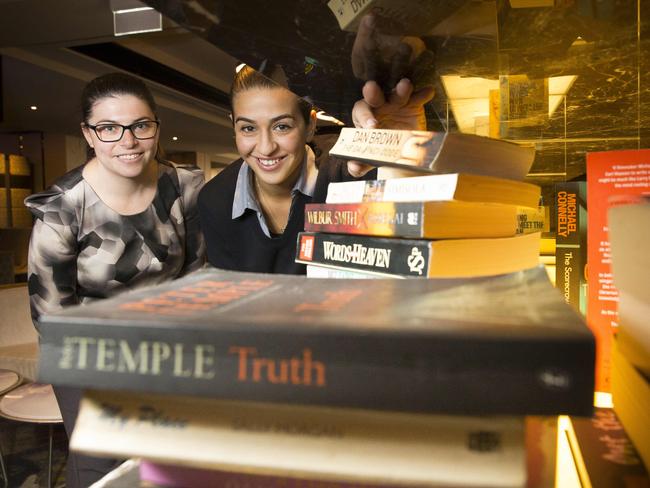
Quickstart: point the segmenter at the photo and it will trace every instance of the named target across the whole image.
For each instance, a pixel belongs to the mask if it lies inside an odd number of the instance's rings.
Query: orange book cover
[[[613,284],[611,268],[611,258],[607,222],[607,211],[611,198],[631,195],[650,194],[650,149],[587,153],[588,246],[588,268],[589,284],[587,310],[587,322],[597,339],[596,386],[597,391],[611,391],[610,379],[611,373],[611,348],[613,333],[618,324],[617,309],[618,293]]]

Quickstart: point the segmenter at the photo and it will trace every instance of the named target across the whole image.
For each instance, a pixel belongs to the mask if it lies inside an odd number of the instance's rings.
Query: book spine
[[[305,205],[305,231],[376,236],[383,237],[426,238],[508,237],[513,235],[540,232],[544,225],[544,214],[540,207],[527,207],[475,202],[364,202],[345,204],[341,203],[309,204]],[[498,215],[498,226],[486,228],[483,218],[485,208],[490,208],[491,217]],[[462,216],[464,224],[459,226],[456,218]],[[449,211],[449,215],[444,215],[445,206]],[[444,222],[454,223],[453,228]]]
[[[597,408],[592,418],[572,418],[568,438],[573,450],[579,450],[582,459],[583,469],[579,470],[581,486],[590,486],[594,488],[625,488],[633,479],[636,486],[650,486],[650,478],[634,445],[614,411],[610,408]]]
[[[273,476],[212,469],[204,469],[156,463],[143,460],[140,463],[140,480],[158,485],[162,487],[177,486],[193,486],[237,488],[396,488],[400,485],[346,483],[338,481],[327,481],[314,478],[307,479],[303,478],[294,478],[286,476]]]
[[[489,417],[416,415],[347,409],[334,409],[185,398],[172,395],[168,396],[98,392],[88,392],[81,402],[79,414],[71,441],[71,449],[115,457],[147,457],[161,462],[224,470],[245,471],[249,473],[353,483],[390,483],[399,481],[403,486],[441,486],[522,487],[526,479],[523,417]],[[219,483],[188,484],[188,486],[227,486]],[[174,442],[159,442],[163,438],[173,438]]]
[[[618,339],[613,343],[612,356],[612,397],[615,413],[645,466],[650,468],[650,437],[648,433],[650,429],[650,379],[632,364],[619,346]]]
[[[524,234],[538,232],[542,232],[544,228],[546,220],[544,207],[540,206],[536,207],[529,207],[517,206],[517,225],[516,234]]]
[[[365,271],[370,271],[392,275],[399,275],[417,277],[428,277],[429,265],[432,253],[431,241],[423,240],[394,239],[332,234],[301,232],[298,237],[298,241],[296,261],[307,264],[314,263],[337,266]]]
[[[335,16],[341,30],[356,32],[361,18],[370,8],[374,2],[374,0],[329,0],[328,5],[329,8]]]
[[[454,199],[459,176],[458,174],[447,174],[443,175],[424,176],[413,178],[402,178],[383,180],[363,180],[329,183],[326,203],[357,203],[367,201],[376,201],[415,202],[419,201],[448,200]]]
[[[336,143],[330,151],[330,155],[343,158],[359,160],[375,165],[387,165],[431,172],[433,164],[445,141],[446,133],[436,132],[399,130],[343,128]]]
[[[114,390],[143,391],[283,403],[288,397],[295,403],[408,411],[477,414],[570,414],[583,415],[591,413],[593,393],[593,343],[566,341],[561,335],[554,339],[523,341],[505,337],[497,341],[452,334],[397,334],[393,331],[375,330],[351,335],[349,330],[334,327],[313,329],[307,325],[301,330],[291,326],[251,331],[246,327],[220,331],[187,322],[180,326],[163,325],[154,320],[148,324],[84,323],[61,322],[42,325],[38,381],[57,385]]]
[[[374,279],[390,277],[393,278],[400,278],[396,276],[388,276],[381,274],[370,273],[366,272],[336,267],[318,265],[314,264],[307,264],[306,269],[306,274],[307,278],[320,278],[331,279],[335,278],[340,279],[340,278],[353,279]]]
[[[584,315],[586,314],[586,264],[587,260],[586,197],[586,182],[568,182],[556,184],[556,286],[562,293],[566,302]]]
[[[305,230],[312,232],[324,232],[350,234],[362,234],[389,237],[393,236],[419,238],[424,236],[425,226],[424,228],[425,206],[419,202],[373,202],[371,203],[345,204],[307,204],[305,208]]]

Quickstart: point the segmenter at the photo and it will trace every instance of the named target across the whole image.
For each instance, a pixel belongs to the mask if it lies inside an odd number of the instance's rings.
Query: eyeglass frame
[[[84,127],[86,127],[92,130],[98,139],[102,142],[119,142],[124,136],[126,130],[129,130],[135,139],[140,140],[147,140],[155,138],[158,132],[160,125],[160,120],[140,120],[133,123],[129,125],[125,125],[114,123],[103,123],[92,125],[84,123]],[[122,128],[122,131],[119,138],[114,140],[108,141],[102,139],[97,132],[97,128],[102,126],[118,126]],[[153,135],[149,137],[140,137],[136,136],[134,131],[133,131],[132,127],[143,122],[152,123],[156,124],[156,129]]]

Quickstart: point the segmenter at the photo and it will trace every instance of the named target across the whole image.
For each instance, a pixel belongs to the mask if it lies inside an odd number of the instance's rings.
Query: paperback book
[[[259,488],[396,488],[404,486],[372,483],[344,482],[336,480],[323,480],[319,478],[293,477],[278,475],[266,475],[205,468],[197,468],[180,465],[158,463],[141,459],[139,466],[140,481],[147,483],[146,488],[193,487]]]
[[[136,457],[164,463],[254,474],[313,479],[335,482],[441,487],[455,486],[505,488],[526,486],[526,461],[524,417],[454,416],[413,414],[339,408],[308,407],[168,396],[93,391],[83,397],[70,446],[72,450],[90,455],[117,458]],[[160,442],[166,438],[174,442]]]
[[[619,324],[617,334],[617,345],[622,355],[645,375],[650,378],[650,318],[650,288],[648,284],[648,272],[650,268],[650,255],[647,251],[650,247],[650,196],[632,198],[626,197],[613,205],[608,209],[609,235],[611,246],[611,262],[614,282],[619,294],[618,308]]]
[[[566,302],[570,304],[584,315],[586,315],[587,303],[587,207],[586,182],[575,181],[555,184],[556,212],[556,285],[562,292]]]
[[[406,2],[396,2],[389,0],[329,0],[327,4],[337,21],[341,30],[356,32],[364,15],[372,12],[391,21],[381,23],[381,34],[386,34],[419,36],[430,34],[438,22],[443,20],[469,1],[467,0],[447,0],[443,2],[438,2],[433,9],[429,0],[410,0]]]
[[[307,264],[313,263],[376,273],[388,276],[395,275],[418,278],[487,276],[513,272],[538,266],[539,257],[539,245],[540,233],[527,234],[513,237],[497,238],[429,240],[385,238],[339,234],[303,232],[298,235],[296,262]]]
[[[377,129],[343,128],[336,143],[330,151],[330,155],[346,159],[354,159],[378,166],[390,166],[429,173],[467,173],[522,181],[529,171],[534,159],[534,148],[520,145],[503,140],[462,133]]]
[[[234,399],[456,414],[588,414],[592,409],[594,338],[580,316],[566,305],[541,268],[483,278],[408,280],[352,280],[308,279],[303,276],[258,274],[206,269],[167,284],[137,290],[82,306],[69,307],[41,318],[39,380],[54,385],[181,394]]]
[[[612,390],[612,398],[616,414],[646,467],[650,469],[650,377],[646,376],[628,360],[618,346],[618,342],[616,340],[613,345]]]
[[[597,338],[597,391],[611,391],[611,347],[614,334],[618,326],[618,315],[617,311],[618,291],[613,280],[607,213],[612,197],[630,197],[636,195],[650,194],[650,149],[587,153],[587,180],[588,216],[588,259],[590,286],[588,290],[587,321]]]
[[[625,488],[629,487],[650,488],[650,477],[631,439],[616,415],[615,411],[610,408],[596,408],[592,417],[571,417],[571,426],[567,434],[580,480],[581,486],[589,486],[593,488]]]
[[[442,239],[496,237],[508,237],[523,233],[540,232],[544,225],[544,215],[539,207],[524,207],[493,203],[450,201],[430,201],[426,202],[369,202],[345,204],[334,203],[330,204],[311,203],[305,206],[305,231],[411,238]]]
[[[425,175],[413,177],[372,180],[361,180],[329,183],[326,203],[354,203],[372,201],[402,202],[462,200],[466,201],[500,203],[530,207],[537,207],[540,199],[541,189],[538,185],[506,179],[468,174],[453,173],[453,174]]]
[[[386,276],[370,272],[348,269],[339,267],[316,265],[318,264],[307,264],[306,269],[306,274],[307,278],[345,279],[376,279],[387,278]],[[402,276],[394,275],[391,278],[399,279],[406,278]]]

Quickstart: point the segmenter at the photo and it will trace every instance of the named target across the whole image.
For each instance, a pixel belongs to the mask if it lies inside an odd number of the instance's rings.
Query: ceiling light
[[[451,111],[452,111],[460,132],[488,135],[498,134],[498,127],[494,133],[488,119],[493,116],[494,110],[498,112],[499,100],[505,98],[499,96],[501,85],[499,79],[489,79],[477,77],[448,76],[442,75],[442,81],[443,85]],[[575,81],[577,76],[568,75],[548,78],[542,81],[548,85],[548,102],[542,105],[548,105],[548,117],[552,116],[559,106]],[[491,108],[490,99],[491,93],[495,106]]]
[[[173,136],[172,139],[173,141],[177,141],[180,139],[176,136]]]
[[[237,73],[246,66],[246,63],[242,63],[237,66],[236,65],[235,72]]]
[[[36,105],[32,105],[31,107],[30,105],[30,110],[34,111],[38,110],[38,107]]]
[[[162,31],[162,15],[151,7],[138,0],[110,0],[110,6],[113,13],[114,35],[119,36],[149,32]]]

